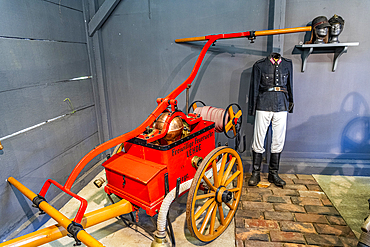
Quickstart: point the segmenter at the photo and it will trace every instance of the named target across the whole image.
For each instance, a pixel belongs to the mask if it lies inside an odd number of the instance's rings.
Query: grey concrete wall
[[[360,42],[359,47],[349,47],[347,52],[340,57],[336,71],[331,72],[334,54],[313,54],[308,57],[307,66],[305,72],[301,72],[301,58],[299,54],[292,54],[294,46],[305,39],[303,35],[285,35],[284,50],[284,55],[292,59],[294,64],[294,90],[296,102],[294,113],[289,115],[287,139],[283,157],[299,159],[295,164],[303,164],[306,158],[310,159],[306,168],[298,165],[292,170],[310,173],[315,165],[311,163],[318,159],[317,171],[326,174],[368,175],[370,149],[369,122],[370,118],[369,100],[370,90],[368,86],[367,65],[370,54],[369,43],[370,35],[367,31],[367,24],[370,19],[366,12],[370,7],[370,2],[357,0],[353,1],[307,1],[287,0],[285,22],[287,26],[305,25],[315,17],[322,15],[327,16],[328,19],[335,14],[342,16],[345,21],[344,29],[338,40],[342,42]]]
[[[13,1],[0,1],[0,21],[2,25],[0,33],[0,139],[4,147],[0,152],[0,242],[16,235],[13,231],[17,229],[23,234],[38,228],[48,217],[33,217],[37,210],[31,207],[32,203],[6,181],[11,175],[37,194],[46,179],[51,178],[63,184],[78,161],[95,146],[99,144],[94,95],[92,87],[82,2],[73,0],[67,1],[15,0]],[[58,209],[71,197],[62,195],[53,201],[60,191],[52,186],[46,197]],[[73,191],[78,192],[89,179],[73,186]],[[70,99],[76,112],[71,115],[72,110],[65,98]],[[92,167],[94,160],[85,171]],[[88,78],[84,79],[75,79],[83,76]],[[64,115],[55,121],[51,120]]]
[[[334,14],[341,15],[346,21],[344,30],[340,37],[341,42],[359,41],[360,47],[350,47],[347,53],[340,58],[336,72],[332,72],[333,54],[311,55],[308,59],[306,72],[301,73],[301,58],[299,54],[293,54],[294,47],[306,38],[304,33],[286,35],[278,37],[258,37],[255,43],[251,44],[247,39],[238,39],[217,41],[206,56],[200,71],[191,88],[190,101],[201,99],[208,105],[224,108],[230,103],[239,103],[246,111],[251,69],[255,61],[268,55],[273,49],[294,62],[294,79],[295,109],[293,114],[289,114],[286,144],[282,157],[282,170],[289,172],[364,175],[369,173],[367,164],[370,149],[368,131],[369,109],[367,99],[370,90],[366,85],[366,59],[369,55],[368,43],[369,35],[365,30],[368,17],[364,12],[370,6],[368,1],[295,1],[291,0],[267,1],[175,1],[167,2],[153,0],[149,1],[122,1],[106,23],[101,32],[102,62],[105,67],[105,82],[110,126],[113,137],[132,129],[139,125],[155,107],[155,98],[164,96],[185,80],[190,73],[203,43],[183,44],[174,44],[174,39],[178,38],[247,30],[261,30],[286,27],[306,26],[316,16],[325,15],[329,18]],[[249,157],[253,128],[253,118],[245,116],[243,130],[247,137],[247,151],[242,155]],[[178,96],[180,108],[184,109],[185,95]],[[352,160],[357,160],[359,165],[353,165]],[[218,139],[227,141],[221,134]]]

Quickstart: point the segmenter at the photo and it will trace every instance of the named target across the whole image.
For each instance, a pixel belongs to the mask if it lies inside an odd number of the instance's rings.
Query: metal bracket
[[[168,174],[167,172],[164,176],[164,181],[165,179],[164,183],[165,181],[165,197],[169,192],[169,183],[168,178]]]
[[[46,213],[39,207],[40,203],[44,201],[47,202],[45,198],[39,195],[36,195],[38,196],[34,197],[32,201],[33,203],[32,207],[38,208],[40,211],[40,213],[39,214],[41,215]]]
[[[293,50],[292,54],[301,54],[302,63],[301,72],[305,72],[308,57],[312,54],[317,54],[334,53],[332,72],[335,72],[336,68],[337,68],[338,60],[341,55],[347,52],[349,46],[358,46],[360,42],[352,42],[348,43],[338,43],[316,44],[308,44],[296,45],[294,50]]]
[[[81,245],[81,241],[77,238],[77,235],[79,231],[84,230],[82,225],[77,223],[73,221],[68,225],[67,230],[69,232],[68,236],[74,238],[76,242],[74,245],[75,246],[79,246]]]
[[[180,176],[177,180],[176,187],[176,192],[175,199],[178,198],[179,194],[179,191],[181,180]]]

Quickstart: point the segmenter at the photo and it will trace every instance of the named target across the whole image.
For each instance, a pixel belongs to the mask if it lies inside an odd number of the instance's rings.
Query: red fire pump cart
[[[200,37],[179,39],[175,42],[207,41],[202,50],[189,77],[171,93],[164,98],[157,99],[158,106],[141,125],[134,130],[104,143],[94,149],[80,160],[63,186],[50,178],[46,181],[39,194],[35,194],[15,179],[9,176],[8,181],[33,202],[34,206],[51,216],[58,224],[0,244],[0,246],[37,246],[60,238],[68,234],[74,238],[77,244],[83,243],[88,246],[104,246],[85,231],[86,228],[112,218],[135,211],[142,207],[150,217],[158,214],[157,229],[152,246],[163,246],[168,245],[166,238],[166,219],[171,202],[177,197],[188,191],[188,197],[186,211],[186,216],[188,227],[192,235],[204,242],[209,242],[217,238],[228,226],[236,212],[242,191],[243,177],[243,166],[238,152],[232,148],[225,146],[215,148],[215,122],[206,120],[205,117],[192,113],[185,114],[177,109],[177,96],[191,85],[210,46],[218,39],[222,39],[246,37],[252,40],[258,36],[311,31],[311,26],[303,27],[261,31],[249,31],[236,33],[211,35]],[[104,162],[108,184],[104,187],[107,194],[114,194],[123,199],[114,204],[86,214],[87,201],[71,191],[72,185],[84,167],[95,157],[101,153],[116,146],[113,156]],[[69,219],[46,202],[45,196],[51,184],[80,201],[81,205],[74,219]],[[225,133],[232,132],[235,138],[241,119],[241,110],[234,111],[234,107],[229,107],[224,118],[223,127]],[[194,110],[197,104],[192,104]]]

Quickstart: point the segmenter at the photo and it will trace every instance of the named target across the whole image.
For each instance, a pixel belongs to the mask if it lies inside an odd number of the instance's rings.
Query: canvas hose
[[[202,107],[197,107],[194,111],[195,114],[199,115],[205,120],[215,122],[215,131],[219,133],[222,132],[224,127],[227,123],[228,118],[228,112],[225,119],[225,123],[223,123],[223,117],[225,113],[225,110],[223,109],[210,106],[206,106]]]

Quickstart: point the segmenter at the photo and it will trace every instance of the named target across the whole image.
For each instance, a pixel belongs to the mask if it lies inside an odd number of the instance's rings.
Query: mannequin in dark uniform
[[[271,55],[256,62],[253,66],[250,85],[248,114],[255,117],[254,134],[252,147],[253,165],[252,175],[248,183],[251,187],[257,185],[260,181],[260,174],[262,158],[262,154],[265,152],[264,145],[265,138],[268,128],[271,122],[272,128],[272,132],[271,155],[270,159],[268,181],[275,184],[277,186],[282,187],[287,183],[278,176],[280,157],[284,145],[286,130],[287,112],[293,113],[293,87],[292,61],[282,57],[277,53],[272,53]]]

